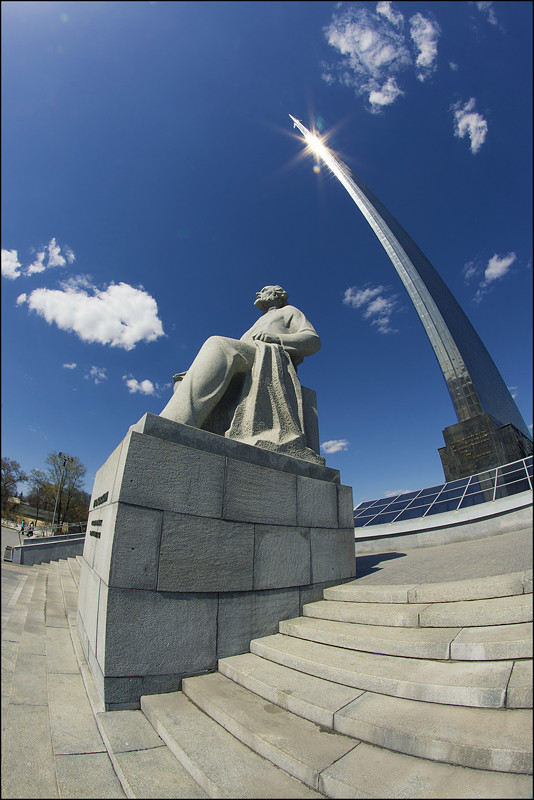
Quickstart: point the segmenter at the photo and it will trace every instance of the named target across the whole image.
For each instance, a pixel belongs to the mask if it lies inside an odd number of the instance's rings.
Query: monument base
[[[320,465],[264,450],[147,413],[130,431],[96,475],[91,504],[80,579],[78,627],[86,656],[106,709],[138,708],[141,695],[178,690],[183,677],[215,671],[218,658],[248,652],[250,640],[277,632],[279,620],[300,616],[303,604],[321,599],[323,588],[355,577],[355,561],[352,488],[340,485],[339,472]]]
[[[482,414],[443,429],[445,447],[438,448],[440,454],[446,482],[476,474],[526,457],[532,454],[532,441],[512,424],[502,425],[489,414]]]

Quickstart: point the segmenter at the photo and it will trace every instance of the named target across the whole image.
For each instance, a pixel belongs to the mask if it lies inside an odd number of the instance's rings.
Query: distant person
[[[32,537],[34,534],[34,524],[32,521],[29,526],[28,534],[27,535],[28,537]]]
[[[25,520],[23,519],[21,523],[21,534],[24,534],[25,528]]]

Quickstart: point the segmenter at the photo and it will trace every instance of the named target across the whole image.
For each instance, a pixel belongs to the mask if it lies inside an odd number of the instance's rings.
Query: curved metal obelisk
[[[489,414],[499,426],[512,424],[530,440],[530,433],[502,377],[474,328],[448,288],[424,254],[389,211],[358,177],[298,120],[289,115],[313,152],[320,157],[349,193],[382,244],[407,290],[429,338],[444,376],[459,422],[465,421],[482,414]]]

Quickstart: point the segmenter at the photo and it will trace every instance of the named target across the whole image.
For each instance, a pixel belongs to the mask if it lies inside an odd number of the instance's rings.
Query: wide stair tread
[[[348,602],[370,602],[387,603],[468,601],[532,593],[533,569],[525,571],[465,580],[420,584],[366,584],[357,579],[324,590],[323,595],[324,599]]]
[[[432,659],[448,659],[474,661],[525,658],[532,657],[532,623],[519,623],[507,625],[460,628],[420,628],[416,627],[368,625],[306,616],[282,621],[279,625],[279,632],[283,634],[349,649],[392,655]]]
[[[333,600],[323,600],[304,605],[303,615],[348,622],[376,625],[418,627],[477,627],[495,625],[532,622],[532,594],[525,594],[476,600],[433,603],[404,603],[348,602]]]
[[[514,661],[478,662],[448,662],[380,655],[331,646],[279,634],[251,641],[250,652],[292,668],[345,685],[369,691],[423,701],[466,706],[499,708],[506,705],[506,691],[514,666]]]
[[[507,772],[530,773],[532,769],[532,716],[530,710],[480,709],[412,701],[343,687],[328,681],[304,674],[248,653],[223,659],[219,663],[219,672],[267,700],[311,721],[369,743],[423,758],[477,768]]]
[[[310,723],[238,686],[218,673],[184,680],[184,692],[142,698],[142,708],[160,735],[211,797],[294,797],[270,783],[258,785],[259,775],[243,776],[250,756],[260,753],[283,770],[298,777],[301,792],[303,782],[329,797],[412,797],[416,798],[529,797],[532,788],[529,775],[498,772],[449,764],[395,752],[369,744],[351,736],[344,736],[318,725],[310,728]],[[327,736],[335,740],[321,748]],[[186,694],[194,699],[194,705],[189,703]]]
[[[156,731],[176,757],[210,797],[245,798],[304,798],[321,797],[319,793],[294,778],[246,746],[199,708],[181,691],[169,694],[145,696],[141,698],[141,708]]]

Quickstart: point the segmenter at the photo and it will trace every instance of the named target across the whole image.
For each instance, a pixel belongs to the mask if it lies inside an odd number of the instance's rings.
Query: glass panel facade
[[[476,475],[418,491],[362,503],[354,511],[355,528],[417,518],[442,513],[472,506],[509,496],[532,489],[533,457],[529,457]]]

